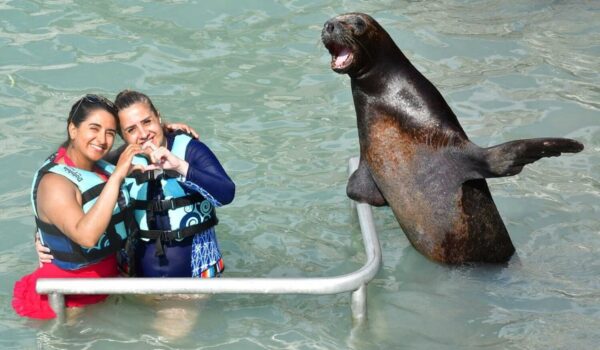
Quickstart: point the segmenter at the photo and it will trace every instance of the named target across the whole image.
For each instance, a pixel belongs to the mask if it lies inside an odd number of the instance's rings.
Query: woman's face
[[[115,137],[117,133],[117,129],[116,121],[113,115],[104,109],[95,109],[90,112],[84,121],[80,123],[78,127],[71,123],[69,127],[70,144],[79,152],[91,161],[95,162],[103,158],[110,150],[114,142]]]
[[[149,141],[153,143],[156,147],[164,146],[164,133],[160,122],[160,118],[156,115],[146,103],[138,102],[124,109],[120,110],[118,114],[120,122],[121,130],[124,141],[129,144],[137,144],[141,145]]]

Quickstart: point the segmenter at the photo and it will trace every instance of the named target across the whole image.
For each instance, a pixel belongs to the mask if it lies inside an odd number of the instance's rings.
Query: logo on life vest
[[[63,168],[66,172],[70,174],[79,182],[83,181],[82,175],[78,172],[69,167],[65,166]]]

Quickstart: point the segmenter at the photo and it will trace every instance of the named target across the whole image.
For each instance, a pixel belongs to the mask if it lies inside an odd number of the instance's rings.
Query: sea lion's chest
[[[378,178],[383,179],[392,174],[403,178],[410,177],[415,159],[415,152],[419,146],[412,135],[401,128],[398,123],[393,117],[383,116],[379,116],[376,118],[372,118],[368,124],[363,126],[361,142],[361,150],[371,169],[373,175]]]
[[[381,115],[370,120],[369,124],[364,126],[361,143],[361,152],[367,163],[371,174],[375,182],[385,198],[391,205],[406,211],[412,211],[424,213],[437,210],[437,205],[441,202],[455,202],[461,188],[446,188],[446,181],[455,175],[451,168],[452,163],[447,160],[447,149],[434,147],[436,136],[440,137],[433,132],[430,136],[425,129],[419,129],[405,130],[395,118]]]

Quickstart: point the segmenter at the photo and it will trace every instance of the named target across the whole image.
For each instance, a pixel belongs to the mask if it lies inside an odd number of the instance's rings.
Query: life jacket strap
[[[51,250],[50,254],[52,254],[54,258],[62,261],[78,263],[85,259],[91,262],[98,260],[106,256],[106,251],[102,250],[93,250],[86,253],[84,258],[83,248],[71,241],[71,252]],[[116,231],[115,225],[121,222],[125,223],[126,227],[132,227],[135,222],[131,214],[126,211],[122,211],[112,216],[112,217],[105,233],[109,241],[111,247],[111,251],[116,251],[120,249],[123,244],[119,235]],[[64,237],[64,234],[55,226],[40,220],[36,215],[35,221],[38,228],[43,234],[53,236]]]
[[[174,230],[137,230],[136,235],[142,238],[152,239],[156,241],[156,245],[155,256],[164,256],[164,251],[162,243],[166,241],[170,241],[176,239],[182,239],[202,232],[218,224],[218,219],[215,214],[207,220],[201,223],[197,224]]]
[[[52,251],[51,253],[54,258],[65,262],[76,263],[81,262],[82,258],[82,254],[73,252],[66,252]],[[87,260],[91,263],[95,262],[100,259],[106,257],[105,251],[103,254],[87,254]]]
[[[143,183],[161,178],[177,178],[181,176],[177,171],[173,170],[153,169],[155,170],[151,170],[143,172],[137,171],[132,173],[127,177],[135,179],[137,186]]]
[[[71,252],[63,251],[64,252],[52,250],[50,252],[54,258],[62,261],[69,262],[78,263],[82,261],[83,257],[83,253],[80,247],[73,243],[71,243]],[[56,236],[64,236],[62,232],[57,229],[56,226],[46,223],[35,217],[36,225],[44,234]],[[87,253],[87,259],[91,262],[99,259],[106,256],[106,252],[98,251]]]
[[[90,188],[86,191],[81,194],[82,196],[82,205],[84,205],[90,201],[98,197],[102,191],[106,184],[105,182],[98,184]]]
[[[202,202],[205,198],[201,195],[196,193],[182,197],[174,198],[162,200],[134,200],[133,207],[134,209],[143,210],[148,210],[156,212],[163,212],[169,210],[173,210],[182,207],[191,205]]]

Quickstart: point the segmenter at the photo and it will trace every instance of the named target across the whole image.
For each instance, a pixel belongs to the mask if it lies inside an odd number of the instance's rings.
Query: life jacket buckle
[[[154,202],[153,209],[159,212],[163,212],[169,210],[174,210],[175,208],[175,201],[172,199],[164,199],[166,200],[162,200]]]
[[[169,242],[172,240],[171,233],[173,231],[167,230],[166,230],[162,232],[161,231],[159,240],[162,242]]]
[[[151,170],[151,179],[154,180],[158,179],[159,177],[163,175],[164,172],[162,168],[158,168],[160,169],[155,169]]]
[[[170,242],[175,239],[180,239],[183,237],[180,237],[181,230],[165,230],[160,233],[160,240],[164,242]]]

